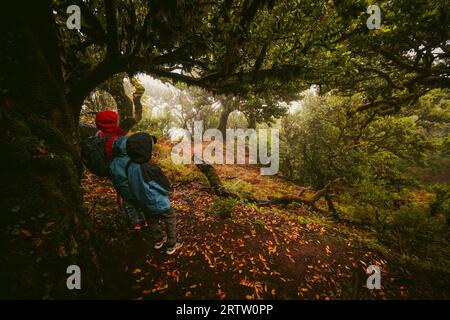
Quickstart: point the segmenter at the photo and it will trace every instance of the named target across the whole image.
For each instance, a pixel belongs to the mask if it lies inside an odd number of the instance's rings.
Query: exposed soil
[[[233,209],[232,219],[223,220],[207,213],[213,202],[213,196],[207,192],[201,182],[195,181],[182,184],[175,189],[171,197],[172,203],[178,214],[177,230],[179,239],[183,242],[183,247],[173,256],[166,255],[163,249],[155,250],[148,230],[133,231],[125,214],[118,209],[113,188],[108,180],[87,175],[83,182],[86,206],[96,224],[96,229],[108,239],[108,247],[102,256],[105,268],[104,287],[109,289],[105,296],[112,298],[147,299],[324,299],[408,298],[408,289],[405,284],[390,273],[388,263],[370,251],[366,250],[351,240],[336,234],[334,230],[313,223],[304,225],[297,222],[296,215],[309,215],[308,210],[300,205],[285,207],[267,207],[263,209],[239,204]],[[295,190],[295,186],[280,179],[258,176],[258,168],[245,166],[223,166],[219,172],[223,180],[240,179],[249,183],[257,183],[262,193],[285,192]],[[366,267],[372,263],[382,268],[382,290],[370,290],[366,288]]]

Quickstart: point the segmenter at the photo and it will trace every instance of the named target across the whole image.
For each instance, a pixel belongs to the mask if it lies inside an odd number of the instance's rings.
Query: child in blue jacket
[[[148,226],[148,223],[143,212],[137,204],[133,196],[128,182],[128,178],[125,169],[130,160],[130,159],[126,153],[126,144],[128,137],[126,136],[120,136],[112,143],[112,152],[113,158],[109,166],[110,172],[110,176],[117,193],[121,196],[124,201],[125,210],[129,217],[133,225],[135,230],[141,230],[142,226]]]
[[[176,216],[174,211],[171,207],[169,198],[170,184],[158,166],[149,163],[152,153],[153,145],[156,139],[147,133],[141,132],[133,135],[128,138],[126,142],[126,151],[131,160],[126,167],[129,185],[132,195],[148,219],[151,232],[155,242],[154,249],[160,249],[166,243],[166,253],[170,255],[174,253],[177,249],[181,247],[181,243],[177,242],[176,231]],[[164,222],[167,237],[165,241],[159,226],[159,221]]]

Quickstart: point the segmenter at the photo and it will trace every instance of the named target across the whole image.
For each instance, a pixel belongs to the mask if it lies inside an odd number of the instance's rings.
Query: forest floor
[[[108,290],[104,298],[145,299],[384,299],[433,298],[432,292],[420,286],[428,281],[427,274],[423,282],[403,267],[394,265],[359,241],[357,235],[364,231],[332,222],[331,217],[319,216],[300,204],[284,206],[275,205],[262,207],[240,201],[233,205],[231,218],[222,219],[211,213],[215,197],[207,190],[207,182],[194,172],[195,168],[191,164],[185,176],[178,171],[168,172],[162,168],[172,180],[178,181],[171,196],[171,202],[178,215],[177,231],[179,240],[183,242],[182,248],[170,257],[162,250],[155,250],[148,230],[133,231],[125,214],[119,210],[113,187],[108,179],[101,179],[87,173],[82,181],[86,210],[91,217],[96,231],[107,239],[107,248],[103,249],[104,281]],[[228,187],[242,187],[261,198],[271,195],[295,194],[299,186],[276,177],[259,175],[259,168],[251,165],[224,165],[215,167],[220,177]],[[366,268],[370,265],[378,265],[381,269],[381,290],[369,290],[366,286]]]

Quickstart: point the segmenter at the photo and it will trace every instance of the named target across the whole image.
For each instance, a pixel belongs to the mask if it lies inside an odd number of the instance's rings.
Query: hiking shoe
[[[141,225],[138,223],[134,225],[134,230],[141,230]]]
[[[176,244],[172,246],[167,248],[166,250],[166,254],[171,255],[178,249],[182,247],[182,243],[178,243],[178,241]]]
[[[164,238],[162,241],[155,243],[154,248],[154,249],[158,249],[157,250],[162,248],[164,245],[166,241]]]

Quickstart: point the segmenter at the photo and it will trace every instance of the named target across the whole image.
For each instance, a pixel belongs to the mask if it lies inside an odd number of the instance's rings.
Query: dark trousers
[[[145,221],[145,216],[141,209],[130,201],[124,200],[124,204],[125,210],[129,217],[133,225],[137,224],[141,224]]]
[[[158,222],[161,221],[164,223],[167,237],[167,246],[174,246],[177,240],[176,237],[176,213],[172,208],[167,211],[159,214],[148,214],[149,220],[149,225],[150,231],[155,242],[159,242],[163,240],[164,237]]]

